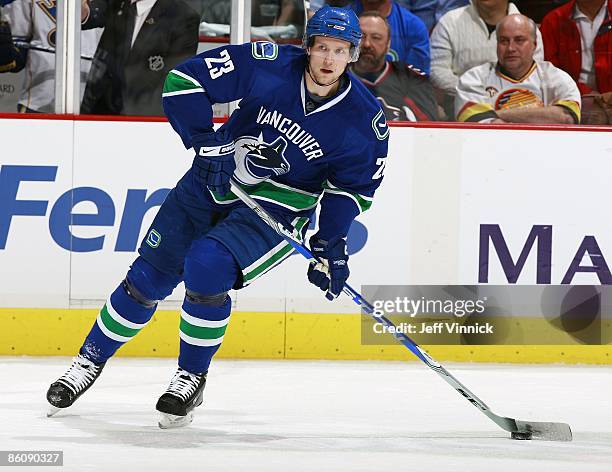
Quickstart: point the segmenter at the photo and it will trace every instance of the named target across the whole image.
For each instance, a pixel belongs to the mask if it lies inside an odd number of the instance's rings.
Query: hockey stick
[[[47,48],[38,46],[34,46],[27,42],[20,41],[14,40],[14,45],[20,48],[33,50],[42,52],[46,52],[51,54],[55,54],[56,50],[51,48]],[[81,55],[80,58],[83,60],[93,61],[93,56]]]
[[[523,421],[499,416],[491,411],[489,407],[405,334],[401,333],[385,315],[376,309],[346,282],[343,290],[361,309],[377,321],[388,327],[395,338],[431,369],[437,373],[459,393],[500,427],[511,433],[513,439],[537,439],[555,441],[572,441],[572,434],[569,425],[564,423]],[[298,252],[310,262],[319,262],[305,245],[299,241],[297,231],[288,228],[273,217],[243,190],[233,178],[231,184],[233,193],[260,217],[267,224],[281,236]]]

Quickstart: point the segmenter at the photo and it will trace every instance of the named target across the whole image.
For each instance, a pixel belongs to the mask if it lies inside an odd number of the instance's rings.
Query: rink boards
[[[609,215],[611,163],[610,132],[580,129],[468,129],[455,127],[393,127],[385,179],[371,210],[360,216],[349,236],[352,285],[463,284],[609,284],[612,255],[612,226]],[[16,119],[0,118],[0,137],[3,143],[0,174],[0,354],[72,354],[89,328],[98,308],[124,275],[155,212],[167,192],[190,165],[191,156],[166,122],[99,121],[63,119]],[[235,312],[221,354],[228,357],[278,358],[396,359],[410,357],[403,347],[360,345],[360,317],[349,299],[330,304],[306,281],[304,262],[295,256],[249,288],[233,294]],[[441,359],[486,361],[610,363],[612,351],[608,346],[582,346],[568,342],[563,346],[433,346],[430,351]],[[177,352],[178,307],[183,293],[180,286],[149,326],[121,353],[138,356],[171,356]]]

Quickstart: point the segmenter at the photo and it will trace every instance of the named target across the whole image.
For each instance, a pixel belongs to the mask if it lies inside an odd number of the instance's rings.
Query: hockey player
[[[193,165],[170,192],[154,220],[125,279],[110,296],[68,371],[48,388],[47,399],[54,408],[67,408],[96,381],[107,360],[149,321],[159,301],[167,297],[181,280],[185,282],[186,292],[181,312],[178,369],[155,407],[162,415],[160,428],[179,426],[190,423],[194,407],[201,404],[209,365],[223,339],[230,316],[231,300],[227,291],[245,287],[289,256],[292,248],[229,190],[231,177],[278,219],[290,224],[304,236],[308,219],[320,203],[319,230],[309,241],[312,251],[325,263],[308,266],[308,280],[323,290],[331,301],[338,296],[349,274],[345,239],[351,222],[359,213],[369,208],[375,191],[381,182],[387,154],[388,127],[377,101],[361,83],[346,73],[347,63],[357,60],[361,36],[358,19],[352,11],[324,6],[309,20],[302,48],[264,42],[225,46],[197,55],[170,72],[164,85],[163,102],[166,115],[186,147],[195,149]],[[220,129],[213,131],[212,104],[240,99],[240,107]]]

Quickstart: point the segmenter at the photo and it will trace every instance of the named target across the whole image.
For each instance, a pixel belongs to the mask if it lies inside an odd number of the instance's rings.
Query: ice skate
[[[52,416],[61,410],[70,407],[76,400],[82,394],[91,387],[100,374],[105,364],[96,364],[80,354],[73,361],[72,365],[59,379],[51,384],[47,392],[47,399],[50,405],[50,408],[47,414],[48,417]]]
[[[159,427],[163,429],[182,427],[191,423],[193,419],[193,409],[203,403],[203,392],[206,381],[206,371],[202,374],[193,374],[182,369],[178,368],[165,392],[159,399],[156,405],[156,409],[160,412]]]

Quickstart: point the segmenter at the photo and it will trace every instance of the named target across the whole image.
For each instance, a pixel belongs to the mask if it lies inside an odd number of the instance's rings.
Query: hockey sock
[[[143,328],[153,315],[156,307],[148,308],[138,302],[127,294],[123,284],[113,292],[99,314],[81,349],[80,353],[95,363],[105,362],[124,344],[131,339]]]
[[[199,374],[208,370],[212,358],[219,348],[222,342],[229,321],[231,308],[231,298],[227,295],[221,305],[215,306],[208,304],[194,303],[186,298],[182,306],[180,326],[180,345],[179,366],[191,373]]]

